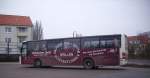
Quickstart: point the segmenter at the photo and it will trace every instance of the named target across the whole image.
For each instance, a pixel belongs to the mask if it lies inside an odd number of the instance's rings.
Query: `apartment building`
[[[26,16],[10,15],[4,15],[0,14],[0,58],[2,58],[9,55],[10,56],[16,56],[17,54],[17,57],[20,53],[20,50],[21,44],[23,41],[27,41],[32,40],[32,22],[30,18],[31,17]]]

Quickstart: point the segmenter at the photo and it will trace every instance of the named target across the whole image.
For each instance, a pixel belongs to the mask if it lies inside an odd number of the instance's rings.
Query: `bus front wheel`
[[[36,59],[38,60],[35,60],[33,66],[36,68],[38,68],[42,66],[42,61],[40,59]]]
[[[83,61],[83,65],[85,69],[93,69],[95,66],[94,61],[91,59],[86,59]]]

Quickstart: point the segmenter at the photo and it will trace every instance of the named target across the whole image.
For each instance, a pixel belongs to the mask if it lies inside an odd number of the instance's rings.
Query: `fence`
[[[0,42],[0,61],[18,61],[19,59],[20,52],[21,44],[17,42]]]

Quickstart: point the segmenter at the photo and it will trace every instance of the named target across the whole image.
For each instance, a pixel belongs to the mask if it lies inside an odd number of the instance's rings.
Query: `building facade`
[[[31,17],[25,16],[9,15],[0,15],[0,58],[10,55],[8,56],[16,56],[17,54],[17,57],[20,53],[20,48],[23,41],[28,41],[33,39],[32,36],[32,22],[30,18]]]
[[[128,36],[129,50],[129,52],[133,55],[143,54],[141,53],[144,52],[147,46],[148,43],[149,45],[150,41],[150,38],[148,36],[144,35],[140,35],[136,36]]]

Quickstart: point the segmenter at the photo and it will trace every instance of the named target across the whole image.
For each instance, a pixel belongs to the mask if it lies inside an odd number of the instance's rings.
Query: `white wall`
[[[0,27],[0,54],[6,54],[7,53],[6,49],[7,47],[7,43],[5,42],[5,38],[11,38],[10,48],[12,48],[12,52],[9,53],[12,54],[19,54],[20,53],[19,50],[18,46],[22,46],[21,45],[19,42],[19,40],[17,36],[18,36],[19,33],[19,36],[21,36],[20,32],[18,32],[17,27],[28,27],[27,30],[27,32],[22,33],[26,36],[27,36],[26,42],[27,41],[34,39],[32,37],[32,27],[30,26],[8,26],[4,25],[6,26],[2,25]],[[5,32],[5,27],[11,27],[11,32]]]

